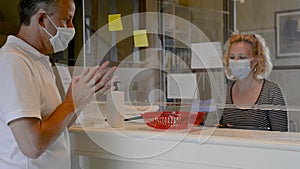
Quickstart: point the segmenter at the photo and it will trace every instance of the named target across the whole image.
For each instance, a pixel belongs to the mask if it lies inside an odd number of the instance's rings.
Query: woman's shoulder
[[[231,86],[237,81],[235,80],[227,80],[226,82],[227,86]]]
[[[226,82],[226,86],[227,92],[230,92],[231,89],[236,80],[227,80]]]
[[[280,88],[280,85],[276,82],[266,79],[264,81],[264,85],[269,88]]]

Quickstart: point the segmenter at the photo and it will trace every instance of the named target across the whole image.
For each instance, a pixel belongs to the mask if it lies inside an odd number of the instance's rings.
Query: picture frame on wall
[[[275,41],[276,57],[282,58],[287,57],[293,57],[300,56],[300,9],[294,9],[296,10],[280,11],[275,12]]]

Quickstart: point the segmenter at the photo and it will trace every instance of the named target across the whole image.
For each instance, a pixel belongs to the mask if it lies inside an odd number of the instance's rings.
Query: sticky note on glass
[[[109,31],[118,31],[123,30],[123,28],[121,18],[121,14],[112,14],[108,16],[109,26]]]
[[[134,30],[133,35],[134,33],[134,39],[135,47],[148,47],[149,45],[147,37],[147,30]]]

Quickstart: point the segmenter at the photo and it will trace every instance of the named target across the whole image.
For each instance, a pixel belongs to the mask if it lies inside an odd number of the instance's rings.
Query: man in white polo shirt
[[[73,0],[20,0],[19,9],[21,24],[18,34],[15,36],[9,36],[5,44],[0,51],[0,77],[1,81],[0,86],[0,129],[1,133],[0,142],[0,169],[66,169],[70,168],[70,147],[67,127],[76,120],[75,106],[87,104],[90,98],[96,95],[98,96],[106,93],[110,87],[111,77],[116,68],[108,68],[108,61],[99,67],[88,68],[82,72],[79,76],[73,78],[72,82],[66,95],[66,99],[62,101],[55,83],[55,78],[47,55],[56,52],[65,50],[75,33],[74,27],[72,21],[75,10],[75,5]]]

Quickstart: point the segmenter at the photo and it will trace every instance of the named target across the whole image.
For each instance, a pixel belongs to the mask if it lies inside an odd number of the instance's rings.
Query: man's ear
[[[38,13],[37,15],[38,23],[43,27],[45,27],[45,22],[44,22],[46,17],[46,13]]]

